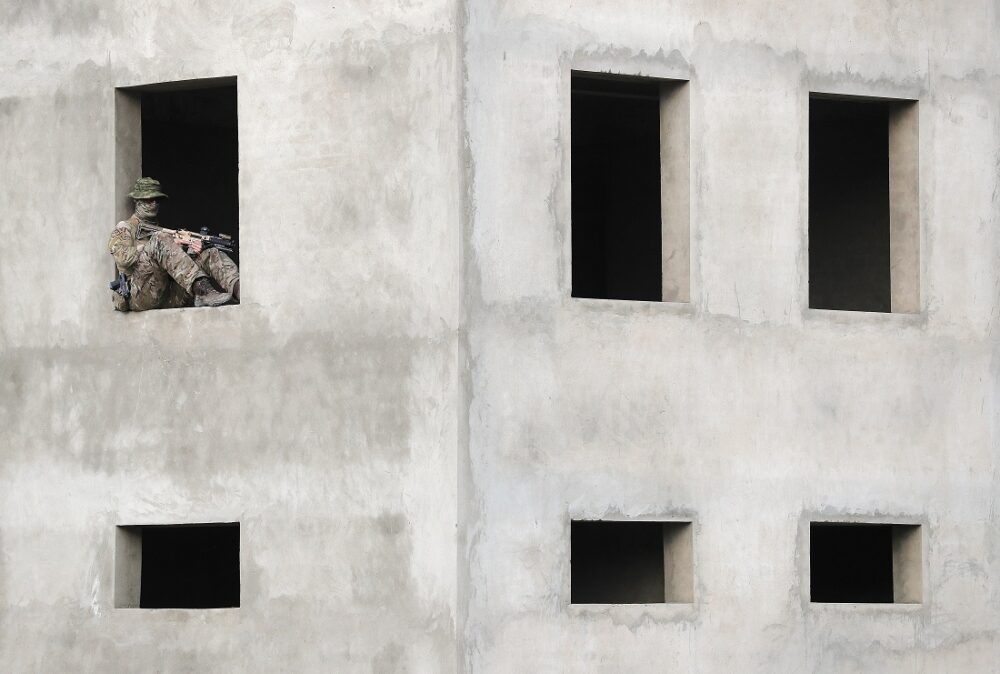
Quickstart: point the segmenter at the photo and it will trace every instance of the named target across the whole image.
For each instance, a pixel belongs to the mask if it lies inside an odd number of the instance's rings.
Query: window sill
[[[658,622],[690,622],[697,618],[698,611],[696,603],[661,603],[639,604],[575,604],[567,603],[566,608],[569,615],[575,618],[609,618],[616,623],[630,624],[647,620],[652,620]]]
[[[806,324],[821,325],[856,325],[879,327],[877,326],[908,327],[923,327],[927,321],[927,315],[924,311],[917,313],[874,312],[808,308],[803,311],[803,319]]]
[[[861,614],[868,616],[902,616],[922,613],[926,605],[922,603],[851,603],[817,602],[806,601],[806,608],[815,615],[832,614],[832,615]]]
[[[694,315],[696,310],[691,302],[677,302],[638,300],[573,297],[568,298],[568,305],[574,309],[592,312],[618,314],[616,315],[643,314]]]

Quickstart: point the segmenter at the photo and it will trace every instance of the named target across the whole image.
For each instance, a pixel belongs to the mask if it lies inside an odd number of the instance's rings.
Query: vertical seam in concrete
[[[456,0],[457,114],[458,194],[459,205],[457,231],[458,275],[456,361],[457,390],[456,397],[456,528],[455,645],[456,671],[461,672],[471,669],[466,649],[466,627],[468,623],[470,578],[469,529],[472,518],[471,495],[472,485],[469,417],[471,402],[471,382],[466,270],[470,243],[466,231],[471,229],[472,215],[473,164],[469,142],[467,118],[467,85],[468,77],[466,36],[470,10],[467,0]]]

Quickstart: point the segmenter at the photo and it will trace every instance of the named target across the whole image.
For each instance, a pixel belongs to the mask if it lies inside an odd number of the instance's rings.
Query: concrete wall
[[[993,672],[1000,652],[1000,562],[996,513],[998,244],[998,8],[989,0],[907,2],[710,2],[486,0],[468,4],[466,106],[472,177],[463,292],[469,340],[467,490],[463,521],[469,532],[465,664],[474,671],[907,672]],[[690,78],[692,273],[689,305],[570,299],[570,69]],[[919,99],[922,301],[917,315],[850,313],[808,310],[807,225],[808,95],[810,91]],[[570,519],[599,517],[693,518],[695,599],[692,605],[590,607],[570,606]],[[809,605],[808,521],[845,518],[923,524],[923,604],[870,606]]]
[[[458,254],[459,77],[454,4],[443,0],[356,3],[267,1],[73,2],[2,3],[0,22],[0,356],[0,669],[7,672],[163,672],[454,671]],[[236,75],[239,98],[241,251],[243,304],[216,310],[177,310],[124,315],[110,311],[108,238],[120,208],[115,202],[115,86]],[[113,588],[115,525],[238,520],[242,528],[242,597],[240,609],[209,611],[114,609]]]
[[[897,2],[685,2],[493,0],[158,2],[6,3],[0,14],[0,467],[0,660],[7,671],[480,671],[905,672],[990,671],[1000,653],[1000,555],[995,509],[997,440],[998,147],[997,8],[990,0]],[[239,101],[242,306],[120,315],[110,309],[107,237],[115,218],[115,88],[177,79],[237,76]],[[689,303],[614,302],[570,298],[569,81],[572,68],[690,79],[691,282]],[[808,91],[919,99],[921,301],[915,314],[856,314],[808,310],[807,236]],[[113,609],[115,525],[238,520],[242,527],[242,601],[238,611]],[[600,517],[693,520],[694,600],[691,604],[603,607],[570,606],[569,520]],[[862,607],[811,605],[808,600],[808,521],[840,518],[922,525],[923,604]]]

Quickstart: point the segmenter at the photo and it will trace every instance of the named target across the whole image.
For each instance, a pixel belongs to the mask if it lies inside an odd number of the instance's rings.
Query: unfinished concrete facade
[[[399,671],[986,672],[1000,659],[1000,540],[995,503],[1000,439],[997,356],[1000,156],[1000,9],[993,0],[717,2],[426,0],[331,3],[278,0],[149,2],[74,0],[0,6],[0,531],[0,661],[5,671]],[[107,236],[124,209],[122,146],[135,140],[117,123],[123,88],[205,78],[235,78],[238,95],[241,306],[120,314],[111,311]],[[662,131],[663,302],[572,297],[572,73],[641,75],[674,83]],[[889,135],[889,312],[810,309],[809,102],[830,95],[894,101],[898,131]],[[140,609],[114,599],[135,553],[122,539],[145,525],[239,522],[240,606],[221,609]],[[663,539],[665,603],[572,604],[572,521],[665,521],[691,544]],[[810,530],[819,523],[889,525],[894,603],[825,603],[810,598]],[[686,109],[687,147],[669,122]]]

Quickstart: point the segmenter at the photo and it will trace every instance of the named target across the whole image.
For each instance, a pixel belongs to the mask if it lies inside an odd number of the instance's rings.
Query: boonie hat
[[[134,199],[169,198],[166,194],[161,191],[161,186],[159,181],[155,179],[147,177],[141,177],[136,182],[131,192],[127,195]]]

